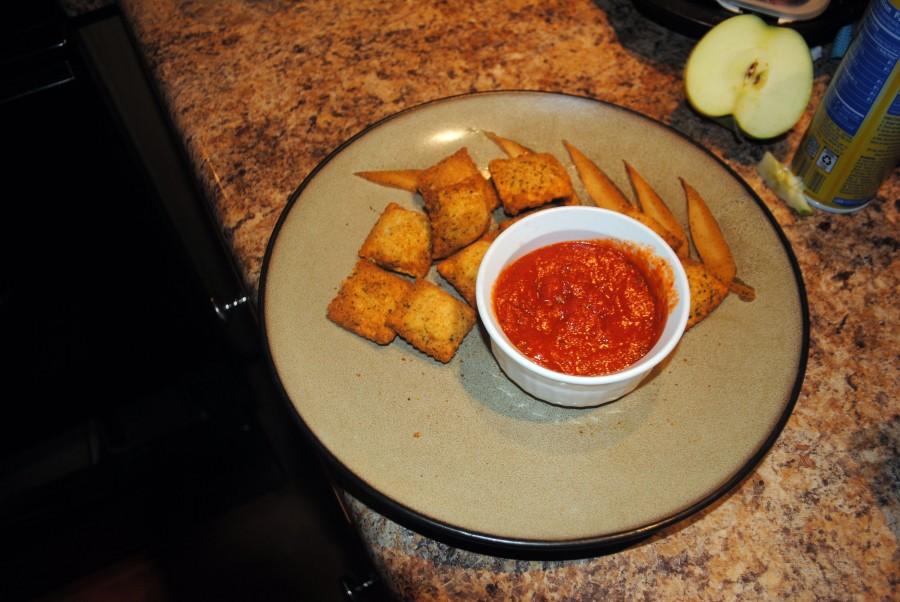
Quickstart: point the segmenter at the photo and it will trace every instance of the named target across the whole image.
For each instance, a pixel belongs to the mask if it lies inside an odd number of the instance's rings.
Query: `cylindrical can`
[[[792,171],[803,180],[805,196],[811,205],[827,211],[846,213],[861,209],[872,200],[881,184],[900,160],[900,28],[900,0],[872,0],[862,21],[857,35],[838,68],[812,121],[793,158]]]

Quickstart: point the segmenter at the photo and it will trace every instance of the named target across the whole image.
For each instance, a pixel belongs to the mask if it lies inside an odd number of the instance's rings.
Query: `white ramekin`
[[[600,208],[579,206],[546,209],[521,219],[502,232],[492,243],[483,259],[477,276],[476,299],[480,318],[489,335],[493,354],[506,375],[526,392],[540,399],[557,405],[573,407],[591,407],[615,400],[634,390],[643,380],[677,345],[686,327],[690,303],[689,288],[685,272],[678,257],[665,241],[649,228],[627,216]],[[606,239],[627,241],[645,249],[665,261],[672,271],[673,294],[677,296],[677,302],[669,304],[670,309],[663,332],[654,347],[642,359],[620,371],[602,376],[576,376],[561,373],[536,364],[516,349],[505,335],[496,319],[493,303],[493,285],[505,266],[537,248],[564,241]]]

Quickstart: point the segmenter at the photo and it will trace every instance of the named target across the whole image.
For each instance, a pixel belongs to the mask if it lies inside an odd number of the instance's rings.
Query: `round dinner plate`
[[[591,99],[553,93],[513,91],[458,96],[413,107],[374,124],[340,146],[309,175],[290,198],[267,248],[260,284],[262,329],[272,367],[302,426],[320,446],[343,486],[374,508],[406,526],[449,543],[513,555],[519,552],[588,554],[635,539],[684,519],[723,495],[751,471],[782,430],[802,385],[808,344],[808,313],[800,272],[786,239],[759,198],[722,162],[675,130],[627,109]],[[748,303],[731,294],[704,322],[687,332],[674,352],[636,391],[613,403],[590,409],[565,409],[532,398],[506,378],[493,358],[484,331],[476,324],[450,363],[441,365],[400,339],[381,347],[337,326],[326,318],[326,308],[357,259],[357,250],[389,201],[422,211],[421,199],[411,193],[374,184],[353,175],[357,171],[424,168],[465,146],[481,169],[503,153],[483,133],[487,130],[517,141],[534,150],[553,153],[567,168],[580,198],[588,198],[562,144],[565,139],[583,151],[631,195],[622,160],[627,160],[647,179],[686,226],[686,208],[679,176],[694,186],[706,199],[732,249],[741,279],[755,287],[758,298]],[[433,268],[427,278],[452,292]]]

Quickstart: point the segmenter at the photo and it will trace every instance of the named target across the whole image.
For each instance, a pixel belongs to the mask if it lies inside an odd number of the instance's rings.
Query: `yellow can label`
[[[857,36],[837,71],[793,160],[792,169],[804,182],[806,195],[810,202],[826,210],[851,211],[860,208],[869,202],[900,159],[900,0],[873,0]]]

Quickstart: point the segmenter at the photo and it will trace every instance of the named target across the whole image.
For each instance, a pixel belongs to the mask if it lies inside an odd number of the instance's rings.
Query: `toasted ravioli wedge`
[[[428,168],[419,172],[416,183],[419,192],[425,199],[434,195],[437,191],[477,175],[481,175],[479,170],[469,154],[467,148],[463,147],[454,153]]]
[[[476,307],[475,290],[478,271],[482,260],[490,245],[492,237],[483,237],[444,260],[437,265],[437,270],[440,275],[451,284],[468,303],[472,308]]]
[[[431,263],[432,244],[430,223],[427,216],[419,211],[405,209],[396,203],[392,202],[387,205],[358,252],[360,257],[368,259],[387,269],[403,273],[415,277],[421,277],[428,273]]]
[[[742,301],[751,302],[755,300],[756,294],[755,288],[741,280],[740,278],[735,277],[729,285],[729,291],[736,294]]]
[[[484,200],[488,185],[480,174],[441,189],[425,197],[425,203],[431,225],[433,246],[432,255],[435,259],[446,257],[478,239],[487,231],[491,223],[491,215]]]
[[[530,153],[506,159],[495,159],[489,162],[489,169],[493,182],[505,211],[508,215],[516,215],[528,209],[535,208],[554,201],[567,201],[575,195],[568,175],[561,163],[553,155],[546,153]]]
[[[689,226],[692,239],[699,255],[705,266],[717,277],[727,285],[731,283],[736,274],[736,265],[733,255],[716,219],[713,215],[703,197],[689,184],[681,177],[681,181],[687,201]]]
[[[585,155],[576,147],[567,142],[562,141],[566,148],[591,201],[597,206],[606,209],[621,212],[625,212],[633,206],[615,184],[600,167]]]
[[[358,335],[382,345],[390,343],[395,337],[395,331],[386,324],[388,316],[402,301],[412,288],[412,284],[401,277],[386,271],[366,260],[357,260],[352,274],[344,280],[337,295],[330,303],[327,309],[327,317],[336,324]]]
[[[621,212],[651,229],[657,234],[671,247],[675,250],[679,244],[677,237],[664,227],[654,218],[635,207],[631,207]]]
[[[477,317],[473,309],[438,286],[426,280],[419,279],[388,318],[388,326],[393,329],[405,340],[417,349],[444,363],[449,362],[455,354],[459,346],[474,324]]]
[[[356,172],[355,175],[380,185],[405,190],[411,192],[417,192],[417,179],[421,170],[413,169],[408,169],[404,170],[392,170],[366,171]]]
[[[533,153],[533,151],[514,140],[502,137],[491,131],[484,131],[485,135],[492,141],[509,157],[513,157]]]
[[[713,275],[703,264],[689,258],[681,258],[682,264],[685,270],[689,285],[690,297],[690,311],[687,325],[688,329],[694,326],[704,319],[718,307],[728,294],[728,286]]]
[[[687,235],[680,223],[660,196],[631,164],[625,161],[625,168],[633,188],[641,210],[664,228],[673,238],[674,243],[673,248],[679,257],[688,257],[689,251],[689,245]]]

